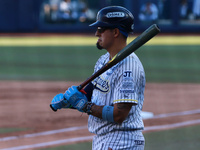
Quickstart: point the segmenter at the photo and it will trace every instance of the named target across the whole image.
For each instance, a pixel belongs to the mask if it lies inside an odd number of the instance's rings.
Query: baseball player
[[[144,127],[141,115],[141,111],[143,106],[145,83],[145,73],[142,64],[134,52],[133,53],[102,74],[86,86],[84,93],[77,90],[77,86],[71,86],[63,95],[62,93],[55,96],[51,103],[53,109],[70,108],[72,107],[81,112],[85,112],[89,115],[88,124],[88,130],[92,133],[96,134],[93,139],[92,150],[144,150],[145,140],[142,131]],[[130,11],[123,7],[119,6],[111,6],[101,9],[98,13],[96,22],[89,26],[98,28],[95,34],[98,38],[97,45],[97,49],[104,49],[108,52],[100,57],[95,66],[94,72],[98,71],[99,69],[114,57],[122,49],[126,46],[128,34],[133,31],[133,25],[134,18]]]

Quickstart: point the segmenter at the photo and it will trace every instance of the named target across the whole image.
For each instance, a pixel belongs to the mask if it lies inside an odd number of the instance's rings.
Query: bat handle
[[[84,94],[87,94],[83,88],[82,85],[79,85],[77,88],[78,90]]]
[[[50,107],[55,113],[57,110],[53,108],[52,104],[50,104]]]
[[[82,85],[79,85],[77,88],[79,91],[82,90],[83,86],[82,88]]]

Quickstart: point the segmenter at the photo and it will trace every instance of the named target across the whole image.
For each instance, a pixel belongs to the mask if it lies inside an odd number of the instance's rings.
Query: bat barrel
[[[106,64],[99,70],[86,80],[78,86],[78,90],[81,90],[83,88],[90,82],[100,75],[113,66],[125,58],[133,52],[135,51],[144,44],[160,32],[160,31],[159,27],[155,24],[153,24],[140,35],[130,43],[117,54],[113,58],[112,60],[111,60]]]

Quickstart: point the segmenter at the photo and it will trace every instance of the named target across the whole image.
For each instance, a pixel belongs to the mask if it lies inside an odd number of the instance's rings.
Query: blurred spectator
[[[159,15],[159,19],[163,19],[163,11],[164,5],[163,0],[158,0],[158,5]]]
[[[79,0],[73,1],[69,0],[65,0],[61,2],[59,8],[60,13],[59,14],[59,18],[62,20],[78,21],[81,22],[87,22],[91,20],[93,21],[95,19],[96,15],[92,10],[87,7],[87,5],[84,0]]]
[[[157,21],[158,17],[158,9],[156,5],[154,3],[150,2],[146,2],[143,6],[142,4],[141,10],[140,8],[139,18],[142,22],[147,23],[152,23]]]
[[[72,12],[73,10],[72,9],[71,0],[64,0],[60,2],[59,7],[59,13],[58,14],[59,20],[63,21],[61,20],[66,20],[77,19],[72,17]]]
[[[171,1],[167,0],[158,0],[158,4],[159,14],[159,19],[170,19],[170,13],[169,9],[171,4]]]
[[[193,12],[194,16],[196,19],[200,19],[200,0],[194,0],[193,7]]]
[[[90,10],[92,9],[86,8],[84,9],[83,9],[80,15],[79,20],[81,22],[88,22],[92,21],[93,22],[95,20],[96,16],[94,12],[95,11]]]
[[[187,0],[181,0],[180,7],[180,15],[181,19],[188,19],[189,11],[188,4]]]
[[[80,12],[79,21],[82,22],[94,21],[96,17],[96,14],[92,10],[88,8],[84,0],[79,0],[79,8]]]
[[[85,0],[48,0],[46,4],[44,6],[45,20],[48,22],[71,22],[69,23],[78,22],[83,22],[94,21],[96,18],[96,14],[93,10],[88,8],[86,3]]]
[[[48,0],[44,5],[44,10],[45,20],[48,21],[56,21],[57,20],[57,16],[58,6],[61,0]]]

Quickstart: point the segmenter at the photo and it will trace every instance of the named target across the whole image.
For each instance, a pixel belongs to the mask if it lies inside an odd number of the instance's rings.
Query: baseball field
[[[44,150],[78,150],[80,149],[87,150],[91,149],[91,142],[93,135],[87,131],[87,120],[88,116],[75,110],[62,110],[54,112],[48,107],[53,97],[57,94],[63,92],[71,85],[78,85],[92,74],[95,62],[106,51],[98,51],[95,46],[97,38],[88,35],[83,36],[79,35],[31,35],[11,36],[5,35],[0,37],[0,138],[0,150],[33,150],[37,149]],[[158,35],[136,51],[145,68],[147,84],[146,85],[144,106],[143,111],[154,115],[150,118],[144,118],[145,129],[144,134],[146,141],[145,150],[175,150],[179,149],[184,150],[196,150],[200,148],[200,98],[200,58],[200,36],[194,35]],[[135,36],[128,39],[129,43]]]

